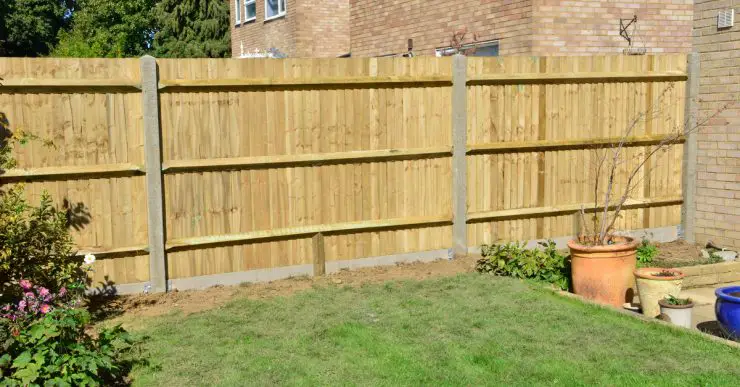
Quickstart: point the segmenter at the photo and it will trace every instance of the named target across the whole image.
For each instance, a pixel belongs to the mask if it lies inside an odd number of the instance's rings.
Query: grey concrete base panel
[[[139,294],[147,292],[147,288],[151,289],[151,284],[148,282],[142,282],[140,283],[116,284],[109,286],[103,287],[101,286],[91,287],[86,290],[86,294],[91,295],[107,295],[130,294]]]
[[[678,238],[678,230],[679,226],[669,226],[665,227],[645,229],[641,229],[618,233],[616,234],[629,236],[639,240],[646,238],[654,242],[664,243],[676,241]],[[567,243],[575,237],[572,236],[552,238],[559,249],[568,249]],[[528,241],[526,247],[531,248],[536,247],[539,242],[546,241],[546,239]],[[480,253],[480,246],[470,246],[468,252],[477,254]]]
[[[451,254],[450,250],[435,250],[433,251],[428,251],[404,254],[368,258],[352,260],[332,261],[326,261],[327,273],[332,273],[337,272],[343,269],[357,269],[371,267],[393,265],[399,263],[424,262],[429,262],[444,259],[449,259]]]

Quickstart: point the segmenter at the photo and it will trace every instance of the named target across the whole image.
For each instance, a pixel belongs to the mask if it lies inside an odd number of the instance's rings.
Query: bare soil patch
[[[219,307],[238,296],[253,299],[263,299],[289,295],[315,287],[334,286],[358,286],[371,283],[382,283],[395,280],[421,280],[433,277],[451,276],[474,271],[476,256],[452,260],[440,260],[432,262],[418,262],[342,271],[318,278],[308,277],[298,277],[266,283],[247,283],[237,286],[218,286],[202,290],[180,291],[159,294],[119,296],[95,301],[92,309],[97,311],[98,318],[131,321],[139,317],[149,317],[162,315],[177,311],[190,314]]]
[[[685,241],[679,240],[673,242],[656,244],[659,250],[657,257],[653,261],[653,266],[670,268],[675,267],[679,267],[700,265],[714,263],[717,262],[711,259],[706,259],[701,256],[702,245],[689,243]]]
[[[220,307],[235,298],[263,299],[290,295],[316,287],[333,286],[354,286],[398,280],[421,280],[433,277],[449,276],[474,271],[476,255],[465,258],[427,262],[419,262],[342,271],[318,278],[308,277],[298,277],[266,283],[247,283],[237,286],[218,286],[201,290],[181,291],[159,294],[119,296],[95,301],[92,309],[97,315],[99,320],[107,319],[116,322],[125,321],[128,325],[140,317],[151,317],[176,312],[190,314]],[[657,244],[659,252],[652,265],[659,267],[678,267],[711,263],[701,257],[701,246],[679,241]]]

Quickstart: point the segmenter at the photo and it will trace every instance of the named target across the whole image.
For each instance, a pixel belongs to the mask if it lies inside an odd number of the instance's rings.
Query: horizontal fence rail
[[[436,147],[434,148],[406,149],[395,149],[371,151],[360,151],[312,154],[285,155],[252,157],[194,160],[175,160],[164,163],[162,170],[167,173],[201,171],[233,169],[250,169],[329,165],[329,164],[375,162],[398,160],[410,160],[428,158],[437,158],[451,155],[451,147]]]
[[[441,86],[450,85],[452,81],[451,77],[439,76],[358,76],[354,77],[315,77],[304,79],[248,78],[250,79],[238,78],[228,79],[168,80],[159,82],[159,90],[178,88],[227,88],[250,87],[279,87],[294,86],[317,87],[340,86],[370,85],[387,86],[399,85],[432,86],[436,85]]]
[[[25,183],[28,196],[35,199],[45,190],[58,200],[73,225],[78,255],[96,254],[93,281],[164,291],[173,284],[216,284],[245,272],[260,273],[243,278],[274,277],[308,267],[316,276],[359,259],[377,262],[458,255],[479,244],[572,235],[578,211],[604,211],[601,203],[594,204],[592,178],[593,151],[623,143],[631,164],[668,139],[679,146],[687,140],[673,135],[683,116],[687,74],[685,55],[642,56],[456,58],[392,58],[305,60],[112,59],[48,60],[0,57],[0,113],[4,113],[8,130],[22,129],[54,142],[54,148],[32,143],[17,148],[18,167],[0,172],[0,184]],[[676,225],[680,221],[682,160],[680,149],[661,152],[660,161],[648,163],[633,197],[625,202],[618,228],[647,229]],[[622,130],[638,113],[649,109],[655,112],[636,124],[628,138],[621,138]],[[620,170],[616,185],[623,184],[625,171]],[[275,269],[275,276],[262,274]]]

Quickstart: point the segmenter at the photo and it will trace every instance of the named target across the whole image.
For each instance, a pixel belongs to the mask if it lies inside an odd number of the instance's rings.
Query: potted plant
[[[715,294],[717,298],[715,306],[715,312],[717,321],[724,332],[729,336],[737,340],[740,340],[740,286],[730,286],[716,289]]]
[[[657,317],[660,313],[659,301],[671,295],[680,294],[684,273],[675,269],[647,268],[639,268],[634,271],[642,312],[645,316],[652,317]]]
[[[631,302],[634,291],[632,287],[632,273],[636,266],[636,251],[638,243],[631,237],[611,236],[605,243],[585,243],[578,240],[570,240],[568,244],[571,254],[571,273],[573,290],[577,294],[601,303],[621,307],[627,302]]]
[[[572,259],[572,285],[575,293],[598,302],[619,307],[631,302],[635,292],[633,271],[636,267],[636,250],[639,243],[629,236],[622,235],[616,230],[627,206],[628,200],[640,191],[653,168],[643,168],[675,145],[682,143],[684,138],[697,130],[706,122],[727,108],[729,104],[721,107],[715,112],[694,125],[676,127],[655,144],[645,148],[642,153],[636,153],[632,150],[636,136],[643,130],[646,121],[655,118],[666,95],[676,86],[673,82],[665,88],[650,107],[636,115],[627,125],[619,138],[602,146],[595,146],[587,168],[592,168],[588,174],[591,184],[589,195],[591,204],[581,206],[578,219],[579,227],[578,235],[568,243]],[[655,311],[657,307],[658,297],[655,301]]]
[[[692,300],[688,298],[678,298],[672,295],[670,295],[665,298],[659,300],[660,312],[660,316],[665,320],[675,325],[687,328],[692,328],[692,315],[694,304]]]

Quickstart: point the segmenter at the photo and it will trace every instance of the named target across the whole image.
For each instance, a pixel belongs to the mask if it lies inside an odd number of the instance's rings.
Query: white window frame
[[[244,0],[244,14],[245,18],[244,23],[250,22],[256,20],[256,14],[257,16],[256,7],[256,0]],[[249,18],[248,17],[247,7],[252,4],[255,4],[255,13],[253,17]]]
[[[284,17],[287,13],[287,0],[277,0],[278,8],[278,12],[277,14],[272,16],[268,16],[268,3],[267,5],[268,0],[264,0],[265,12],[265,21],[276,19],[282,17]],[[282,5],[282,13],[281,10],[281,3]]]
[[[234,14],[235,16],[235,25],[239,26],[241,23],[241,9],[242,1],[240,0],[234,0],[235,8]]]

